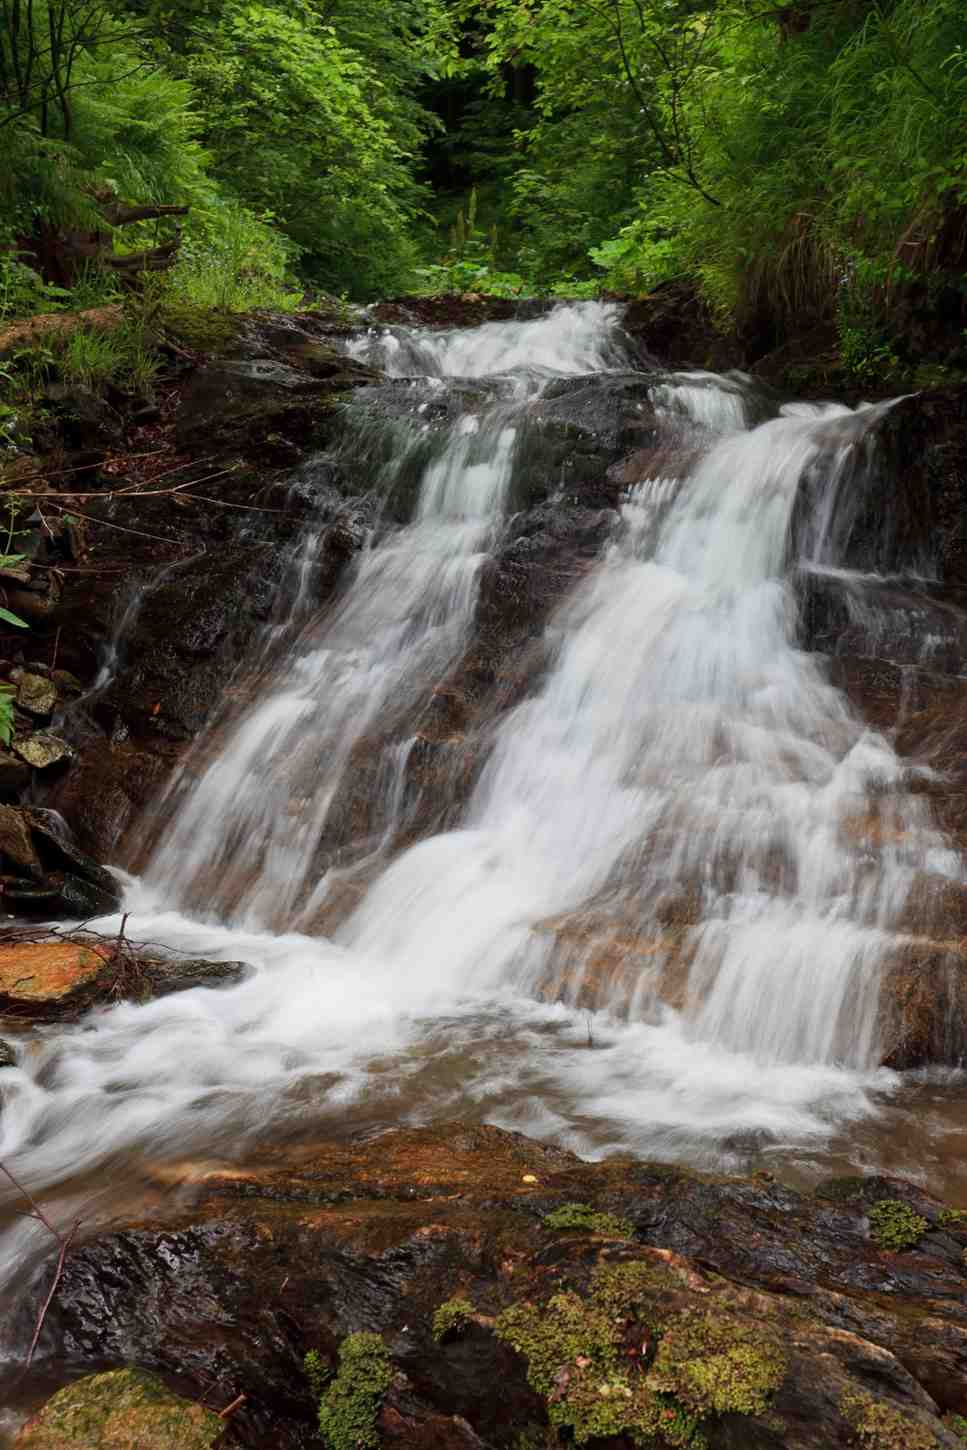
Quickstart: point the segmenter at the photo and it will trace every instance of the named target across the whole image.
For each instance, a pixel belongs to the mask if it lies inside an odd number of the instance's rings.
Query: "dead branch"
[[[30,1213],[23,1215],[37,1220],[58,1242],[59,1251],[52,1283],[39,1312],[24,1368],[29,1368],[35,1353],[46,1317],[61,1280],[67,1253],[81,1225],[81,1220],[76,1218],[66,1234],[57,1229],[27,1189],[4,1163],[0,1162],[0,1170],[30,1206]]]

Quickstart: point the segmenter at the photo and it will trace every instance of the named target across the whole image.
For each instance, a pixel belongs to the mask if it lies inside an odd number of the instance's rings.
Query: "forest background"
[[[967,368],[967,24],[960,0],[448,0],[0,0],[0,324],[44,312],[95,308],[135,295],[172,307],[297,309],[321,292],[359,301],[418,291],[581,297],[685,287],[716,326],[766,351],[815,328],[834,339],[843,366],[858,379],[927,364],[941,375]],[[74,371],[95,367],[104,339],[83,331],[72,342]],[[138,329],[128,334],[126,367],[138,368]]]

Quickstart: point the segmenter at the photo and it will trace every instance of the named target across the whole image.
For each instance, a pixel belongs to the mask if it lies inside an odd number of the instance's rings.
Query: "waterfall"
[[[897,1080],[877,1067],[880,966],[917,871],[943,845],[888,740],[857,720],[816,659],[797,648],[789,553],[797,495],[808,476],[825,560],[837,491],[857,458],[869,455],[877,410],[799,405],[779,409],[742,376],[657,375],[649,385],[660,431],[682,444],[652,476],[629,486],[611,542],[550,621],[545,675],[499,723],[458,828],[380,856],[364,898],[332,937],[306,930],[327,883],[319,852],[360,741],[379,732],[384,822],[398,814],[410,707],[428,696],[465,645],[473,626],[482,562],[497,546],[513,494],[521,422],[554,381],[625,368],[614,309],[584,303],[537,320],[440,335],[388,329],[351,345],[384,362],[404,397],[411,378],[441,395],[473,378],[486,386],[433,440],[419,404],[379,485],[385,498],[418,460],[417,502],[405,526],[383,518],[334,602],[316,611],[303,590],[289,620],[272,624],[259,650],[255,693],[221,717],[162,806],[168,823],[143,880],[128,882],[128,933],[194,954],[245,959],[254,969],[238,986],[119,1006],[45,1040],[28,1066],[6,1070],[0,1151],[36,1189],[85,1173],[110,1154],[227,1150],[278,1120],[336,1131],[449,1114],[482,1117],[599,1153],[618,1147],[712,1162],[736,1133],[800,1142],[866,1112]],[[876,814],[884,826],[877,854],[855,847],[856,823]],[[293,567],[304,572],[319,534],[314,525]]]
[[[272,631],[273,666],[261,673],[254,702],[219,730],[227,739],[203,773],[180,778],[171,793],[172,823],[155,852],[147,876],[173,899],[218,906],[252,923],[282,927],[311,917],[326,887],[309,887],[329,815],[360,741],[405,711],[440,679],[465,642],[476,602],[478,573],[499,529],[512,477],[518,419],[551,379],[603,369],[618,354],[612,336],[617,309],[586,303],[533,322],[416,338],[389,332],[363,339],[355,350],[378,359],[392,377],[495,378],[499,391],[482,413],[461,413],[449,426],[419,478],[414,521],[367,547],[335,609],[305,620],[293,610],[294,632]],[[427,425],[418,420],[376,483],[387,496],[425,448]],[[397,799],[405,751],[397,751],[382,786],[388,802]],[[309,528],[308,548],[318,547],[318,530]]]

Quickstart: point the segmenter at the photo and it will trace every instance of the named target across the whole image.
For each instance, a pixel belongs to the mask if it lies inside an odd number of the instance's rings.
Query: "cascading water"
[[[697,374],[654,381],[653,402],[669,427],[688,430],[688,472],[636,485],[626,498],[616,539],[552,622],[553,659],[541,687],[501,721],[460,829],[418,843],[385,867],[334,941],[297,933],[320,888],[315,855],[337,787],[353,767],[353,747],[376,722],[432,687],[462,646],[472,621],[481,557],[493,544],[510,488],[517,421],[549,379],[604,369],[614,359],[611,311],[585,305],[534,323],[493,325],[470,333],[370,338],[398,377],[488,378],[496,395],[479,420],[459,419],[423,473],[414,522],[374,540],[336,602],[318,616],[302,602],[289,627],[272,630],[269,686],[206,744],[201,772],[175,785],[176,813],[143,881],[128,883],[129,933],[197,954],[245,959],[256,969],[240,986],[118,1007],[46,1041],[30,1062],[7,1070],[0,1155],[47,1195],[111,1154],[165,1155],[231,1145],[281,1119],[336,1131],[430,1116],[474,1116],[558,1139],[589,1154],[615,1149],[714,1159],[725,1139],[762,1132],[781,1144],[830,1134],[831,1124],[872,1111],[871,1094],[897,1080],[876,1070],[880,962],[917,869],[943,848],[888,742],[859,724],[816,662],[794,646],[794,598],[784,579],[793,502],[806,471],[834,493],[847,460],[866,445],[876,412],[798,405],[751,429],[744,381]],[[851,824],[875,812],[886,825],[876,857],[852,848]],[[184,913],[200,880],[224,920],[203,922]],[[16,1264],[24,1244],[10,1234],[3,1261]],[[589,1052],[582,1003],[597,1011]]]
[[[254,924],[291,925],[300,907],[305,921],[326,894],[326,879],[305,899],[329,813],[358,743],[408,707],[443,675],[465,641],[475,605],[479,569],[494,541],[510,488],[519,417],[550,379],[598,370],[618,355],[611,337],[616,309],[592,306],[564,309],[538,322],[415,339],[388,332],[363,340],[356,350],[378,358],[390,376],[496,377],[498,393],[481,414],[463,413],[448,428],[420,479],[414,521],[368,548],[334,610],[306,621],[294,610],[295,637],[288,640],[273,631],[273,651],[282,661],[262,674],[255,703],[228,727],[230,739],[199,778],[178,779],[171,794],[175,821],[155,852],[147,878],[174,899],[197,903],[201,881],[208,905],[228,906]],[[386,494],[425,446],[425,423],[407,436],[376,486]],[[403,751],[388,773],[385,794],[393,800]],[[317,532],[309,532],[308,546],[318,546]]]

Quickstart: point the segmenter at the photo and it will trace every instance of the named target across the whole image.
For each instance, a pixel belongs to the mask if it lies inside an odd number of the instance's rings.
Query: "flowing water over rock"
[[[46,1041],[28,1066],[5,1070],[0,1150],[37,1192],[65,1184],[63,1213],[91,1190],[74,1185],[106,1161],[173,1155],[324,1120],[332,1132],[454,1115],[524,1129],[594,1156],[618,1148],[713,1163],[747,1158],[750,1144],[803,1154],[876,1111],[900,1080],[886,1069],[880,976],[916,881],[959,871],[908,764],[858,719],[817,658],[798,648],[790,539],[812,567],[834,568],[844,482],[859,486],[883,409],[777,404],[740,376],[631,376],[615,309],[584,303],[539,320],[447,334],[380,332],[350,346],[391,375],[348,410],[347,434],[385,507],[335,602],[317,609],[310,578],[324,529],[310,528],[292,563],[291,614],[272,623],[221,713],[159,805],[153,853],[142,879],[128,882],[128,933],[200,956],[247,960],[254,970],[241,985],[115,1008]],[[539,676],[480,735],[481,752],[455,827],[414,842],[400,830],[417,721],[469,649],[484,574],[528,485],[528,436],[551,436],[556,400],[579,396],[595,409],[610,386],[653,428],[594,567],[581,573],[549,624]],[[371,740],[378,804],[355,839],[349,799]],[[363,869],[353,909],[319,928],[348,855]],[[22,1255],[29,1227],[8,1235],[0,1268],[7,1272]],[[856,844],[872,820],[877,849]],[[796,517],[809,493],[809,528]]]

